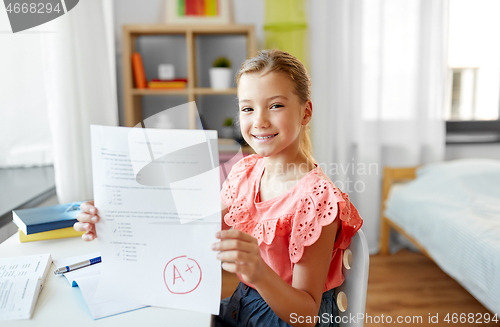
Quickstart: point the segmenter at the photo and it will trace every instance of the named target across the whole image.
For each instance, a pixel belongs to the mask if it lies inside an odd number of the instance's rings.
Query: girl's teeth
[[[256,136],[254,136],[258,139],[267,139],[272,137],[275,135],[272,135],[264,137]]]

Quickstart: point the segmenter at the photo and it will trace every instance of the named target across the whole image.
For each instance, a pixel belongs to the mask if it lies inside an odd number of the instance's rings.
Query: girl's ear
[[[312,106],[312,102],[311,100],[307,100],[304,105],[303,117],[302,121],[302,125],[307,125],[310,121],[312,118],[312,112],[313,110]]]

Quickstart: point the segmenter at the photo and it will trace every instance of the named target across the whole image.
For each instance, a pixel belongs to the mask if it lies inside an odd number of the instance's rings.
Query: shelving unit
[[[142,120],[142,106],[141,101],[143,96],[167,95],[182,95],[187,96],[188,102],[195,101],[198,95],[236,95],[236,88],[220,90],[216,90],[204,87],[199,87],[199,77],[197,73],[197,58],[196,37],[206,35],[243,35],[246,39],[247,58],[256,54],[256,44],[255,39],[254,26],[250,25],[125,25],[123,28],[123,64],[125,119],[126,126],[134,126]],[[183,35],[186,41],[187,57],[187,88],[178,90],[164,89],[138,89],[134,88],[134,84],[131,61],[131,54],[136,51],[136,42],[138,37],[145,36],[153,36],[156,35]],[[196,115],[195,108],[192,106],[189,110],[189,128],[196,129],[196,124],[195,119]],[[143,58],[144,63],[148,58]]]

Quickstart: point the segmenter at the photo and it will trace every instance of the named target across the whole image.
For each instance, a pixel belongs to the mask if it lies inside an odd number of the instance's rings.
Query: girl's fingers
[[[235,262],[239,264],[253,264],[255,261],[255,256],[249,253],[244,252],[240,251],[225,251],[217,254],[217,257],[220,261],[225,262]]]
[[[80,208],[83,212],[88,213],[92,215],[96,215],[97,213],[97,208],[94,207],[94,201],[92,200],[93,201],[88,201],[81,204],[80,207]]]
[[[229,230],[222,230],[216,233],[216,237],[222,240],[225,239],[239,239],[246,242],[253,242],[257,240],[252,236],[244,232],[235,229],[231,229]]]
[[[223,262],[222,264],[222,268],[228,272],[240,274],[244,278],[250,274],[251,274],[253,269],[248,265],[238,263],[230,262]]]
[[[79,222],[78,222],[73,225],[73,226],[76,231],[94,231],[95,229],[95,225],[87,223]]]
[[[97,236],[96,235],[95,226],[94,224],[78,222],[73,225],[73,228],[77,231],[83,231],[87,232],[82,235],[82,239],[85,241],[90,241],[94,240]]]
[[[85,241],[91,241],[95,239],[96,238],[96,234],[94,232],[90,232],[90,231],[82,235],[82,239]]]
[[[86,213],[82,212],[80,212],[76,217],[78,221],[86,223],[90,223],[94,224],[98,222],[99,220],[99,216]]]
[[[213,244],[212,249],[215,251],[220,251],[217,255],[218,260],[222,261],[222,268],[229,272],[242,274],[244,279],[250,281],[255,280],[257,270],[261,270],[259,261],[261,260],[260,251],[257,240],[252,236],[246,233],[236,230],[224,230],[217,233],[216,237],[222,241]]]
[[[236,265],[235,263],[227,262],[223,262],[222,264],[222,268],[227,271],[231,273],[236,273]]]
[[[246,252],[254,252],[255,250],[255,246],[251,243],[243,241],[236,239],[225,239],[220,242],[213,244],[212,247],[213,250],[223,251],[234,250],[238,250]]]

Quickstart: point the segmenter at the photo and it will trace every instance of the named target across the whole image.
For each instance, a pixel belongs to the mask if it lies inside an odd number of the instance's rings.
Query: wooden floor
[[[431,325],[428,318],[437,316],[438,323],[432,325],[487,326],[500,326],[500,324],[485,323],[484,314],[490,312],[453,279],[446,274],[432,261],[422,254],[402,250],[392,256],[371,256],[366,308],[366,314],[380,319],[382,314],[391,316],[394,323],[398,316],[402,316],[411,321],[404,316],[411,316],[422,317],[422,322],[409,324],[415,326],[424,326]],[[451,320],[455,312],[460,320],[460,314],[474,314],[474,319],[470,315],[470,321],[480,321],[484,323],[447,323],[444,319],[448,313]],[[365,326],[387,326],[392,324],[373,323],[365,323]]]
[[[391,256],[371,256],[366,308],[365,326],[389,326],[397,324],[397,320],[400,315],[402,320],[401,325],[410,326],[440,326],[444,325],[453,326],[500,326],[500,323],[485,323],[484,314],[490,312],[483,306],[453,279],[447,275],[435,264],[423,254],[403,250]],[[234,275],[223,271],[223,277],[222,298],[230,296],[240,280]],[[460,314],[474,314],[472,321],[480,321],[483,323],[460,323]],[[451,321],[455,312],[458,319],[456,323],[443,321],[448,313]],[[430,316],[437,323],[429,323]],[[387,323],[387,319],[392,319],[392,323]]]

